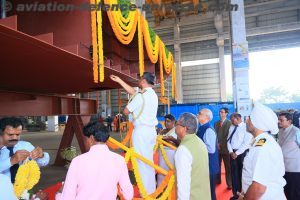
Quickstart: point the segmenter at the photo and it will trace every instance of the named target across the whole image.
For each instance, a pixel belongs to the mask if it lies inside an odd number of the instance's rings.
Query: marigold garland
[[[158,195],[162,193],[162,196],[159,198],[157,199],[161,200],[165,200],[170,194],[175,182],[175,177],[172,170],[170,171],[164,179],[160,186],[156,189],[156,191],[149,196],[146,191],[142,182],[138,169],[137,161],[135,157],[133,156],[131,159],[134,171],[134,175],[140,192],[143,198],[143,199],[150,200],[155,199]],[[141,198],[134,198],[136,200]],[[165,192],[164,190],[165,188]]]
[[[174,168],[174,167],[170,162],[167,156],[165,151],[164,146],[163,144],[158,145],[160,146],[161,153],[164,159],[164,160],[169,168],[169,169],[173,170]]]
[[[30,171],[28,179],[28,182],[26,188],[27,190],[31,190],[39,181],[40,177],[41,174],[40,169],[36,161],[32,160],[27,163],[30,167]]]
[[[146,191],[143,185],[138,169],[138,167],[136,159],[133,154],[133,148],[130,148],[131,153],[131,159],[134,172],[134,175],[139,189],[141,194],[144,199],[151,199],[156,198],[159,194],[163,195],[157,199],[163,200],[167,199],[171,192],[175,182],[175,178],[173,168],[174,168],[170,163],[167,158],[166,154],[164,150],[163,144],[160,143],[160,139],[162,139],[162,136],[158,136],[156,145],[154,146],[160,146],[165,161],[170,164],[169,168],[171,169],[165,177],[161,184],[156,190],[156,191],[149,196]],[[133,198],[136,200],[139,198]],[[156,152],[155,148],[154,149]]]
[[[97,40],[97,24],[96,11],[91,11],[91,20],[92,34],[92,38],[93,56],[93,72],[94,82],[97,83],[98,83],[98,60],[97,45],[98,47]],[[96,5],[95,0],[90,0],[90,4],[92,5]]]
[[[30,171],[30,169],[28,165],[21,165],[18,170],[17,174],[16,175],[14,186],[14,190],[15,194],[17,197],[18,199],[21,196],[26,188],[27,182],[28,181],[27,179],[29,175]]]
[[[149,30],[148,22],[142,17],[143,32],[144,39],[145,45],[147,52],[147,54],[149,58],[152,63],[157,63],[159,54],[159,50],[160,38],[156,34],[154,45],[153,44],[151,40],[151,38]]]
[[[127,45],[132,41],[136,31],[137,21],[137,10],[135,11],[130,11],[127,19],[124,19],[120,10],[116,11],[112,11],[110,9],[107,13],[111,26],[116,37],[122,44]],[[104,0],[105,4],[107,4],[111,6],[113,4],[117,4],[117,0]]]
[[[100,9],[96,11],[91,11],[91,16],[92,36],[93,56],[93,72],[94,82],[96,83],[105,81],[104,80],[104,62],[103,47],[102,28],[102,16],[101,9]],[[90,0],[90,4],[96,5],[95,4],[95,0]],[[97,0],[97,6],[101,1],[102,0]]]
[[[138,41],[139,57],[139,71],[141,78],[144,73],[144,59],[143,42],[143,36],[141,24],[141,15],[139,12],[138,17]]]
[[[175,98],[176,94],[176,64],[173,64],[172,75],[172,97]]]
[[[167,56],[166,53],[167,55],[165,48],[166,50],[166,48],[163,42],[161,40],[161,45],[162,47],[161,52],[163,56],[163,58],[164,68],[167,74],[169,74],[171,72],[173,63],[174,63],[172,54],[170,53],[169,52]]]
[[[39,167],[36,162],[37,161],[31,160],[33,161],[26,162],[20,166],[17,172],[14,185],[14,189],[15,193],[18,198],[22,195],[25,190],[29,190],[33,188],[38,182],[40,178],[40,171]]]
[[[121,144],[126,145],[130,140],[132,135],[133,129],[133,124],[131,123],[129,123],[129,128],[127,132],[127,134],[121,143]],[[109,148],[116,150],[114,149],[118,149],[120,148],[119,146],[114,144],[109,141],[108,140],[106,144],[107,144]]]
[[[144,72],[144,43],[147,54],[150,60],[153,64],[157,63],[159,56],[160,62],[161,94],[165,96],[164,79],[163,70],[169,75],[172,70],[172,97],[176,97],[176,66],[174,66],[173,56],[165,46],[156,33],[150,28],[146,19],[137,11],[139,10],[122,12],[120,10],[114,11],[109,10],[107,13],[112,29],[116,37],[122,44],[127,45],[131,43],[137,30],[138,30],[139,66],[139,72],[141,77]],[[92,41],[93,47],[93,75],[95,83],[104,81],[104,63],[102,29],[102,16],[101,9],[95,11],[91,11]],[[120,4],[120,1],[124,2],[127,4],[132,3],[127,0],[104,0],[104,3],[110,5],[110,6]],[[95,0],[90,0],[90,4],[95,4]],[[98,5],[102,0],[97,0]]]
[[[131,147],[132,148],[128,149],[125,155],[125,159],[126,165],[128,163],[130,159],[134,152],[134,149]]]
[[[135,157],[134,147],[128,148],[115,141],[115,145],[122,147],[122,149],[127,151],[125,155],[125,159],[126,163],[128,163],[130,159],[131,161],[135,178],[140,192],[143,198],[134,198],[134,200],[144,199],[149,200],[157,199],[161,200],[165,200],[169,197],[174,195],[174,191],[171,190],[174,188],[175,181],[175,177],[174,172],[173,170],[168,171],[167,175],[166,175],[161,184],[156,190],[155,192],[150,195],[148,195],[145,189],[139,172],[138,169],[137,159]],[[162,139],[161,141],[162,136],[158,136],[156,147],[160,144],[162,144]],[[121,199],[123,199],[121,192],[118,189],[118,193]],[[161,195],[158,199],[157,196],[161,194]],[[163,146],[160,147],[163,148]]]
[[[163,67],[163,58],[162,47],[163,47],[160,43],[159,47],[160,45],[159,61],[160,59],[159,67],[160,65],[160,83],[161,93],[161,97],[164,97],[165,95],[164,79],[163,70],[164,72]]]
[[[154,153],[158,150],[159,144],[157,141],[154,147]],[[161,137],[163,136],[159,136],[157,137]]]
[[[98,9],[96,13],[97,13],[97,26],[98,30],[97,34],[98,46],[98,50],[99,68],[99,76],[100,82],[103,82],[104,80],[104,63],[103,46],[102,29],[102,14],[101,9]],[[97,5],[99,5],[101,1],[102,0],[97,0]]]
[[[138,166],[136,158],[133,155],[131,158],[133,169],[134,174],[139,190],[143,198],[149,197],[148,196],[147,192],[142,182],[142,180],[140,174],[138,170]]]
[[[147,200],[151,200],[155,198],[160,194],[162,193],[162,196],[157,199],[161,200],[165,200],[170,194],[175,182],[175,178],[173,172],[174,171],[169,171],[168,175],[165,177],[161,185],[157,188],[155,192],[149,196],[146,191],[142,182],[141,177],[138,171],[138,167],[136,158],[133,156],[131,159],[134,171],[134,175],[140,192],[143,198]],[[140,198],[134,198],[136,200]],[[165,192],[164,190],[165,188]]]

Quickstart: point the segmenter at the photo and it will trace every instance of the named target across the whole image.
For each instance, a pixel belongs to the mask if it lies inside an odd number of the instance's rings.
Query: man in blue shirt
[[[213,115],[210,109],[203,109],[201,110],[200,110],[197,116],[200,124],[199,128],[197,132],[197,136],[202,139],[206,146],[208,151],[209,161],[210,184],[211,190],[211,198],[212,200],[216,200],[215,187],[216,180],[217,174],[219,173],[219,169],[218,148],[218,143],[217,136],[213,128],[210,124],[210,122],[213,118]]]
[[[48,153],[44,152],[42,148],[38,147],[35,148],[30,142],[20,141],[20,136],[22,132],[23,126],[22,122],[19,118],[11,117],[8,118],[4,118],[0,120],[0,134],[3,140],[3,144],[4,146],[0,148],[0,173],[4,174],[11,178],[11,182],[14,183],[16,174],[20,163],[25,160],[29,157],[37,161],[37,162],[40,167],[45,166],[49,163],[50,158]]]

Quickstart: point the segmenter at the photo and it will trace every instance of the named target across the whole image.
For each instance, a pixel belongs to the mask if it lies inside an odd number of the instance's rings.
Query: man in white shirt
[[[142,90],[138,93],[134,88],[130,86],[118,77],[113,75],[111,77],[112,80],[120,84],[130,95],[134,95],[124,110],[125,115],[130,115],[132,118],[134,129],[132,136],[132,144],[134,148],[135,152],[141,155],[152,162],[153,162],[153,153],[154,147],[156,143],[156,139],[157,135],[155,127],[158,123],[156,116],[158,107],[158,98],[155,92],[152,88],[155,83],[155,76],[149,72],[145,72],[139,81],[139,88]],[[141,177],[144,186],[148,194],[152,194],[156,190],[155,170],[151,167],[142,161],[138,160],[138,167]]]
[[[283,156],[280,146],[270,134],[274,135],[278,133],[278,120],[276,114],[269,108],[257,102],[254,106],[254,108],[251,113],[246,122],[248,132],[249,132],[254,136],[254,140],[244,160],[244,164],[242,176],[242,190],[241,199],[252,200],[250,199],[269,200],[284,200],[286,199],[283,188],[286,183],[283,177],[285,172]]]
[[[0,199],[14,200],[18,200],[17,199],[14,193],[13,186],[9,177],[5,175],[0,173],[0,189],[1,187],[0,194]],[[0,135],[0,149],[2,149],[4,145],[3,142],[3,138],[1,134]]]
[[[177,149],[175,155],[175,160],[177,183],[177,200],[211,200],[210,188],[209,175],[209,171],[208,154],[206,146],[201,139],[199,139],[195,133],[197,132],[197,120],[196,116],[190,113],[183,113],[180,117],[176,124],[176,133],[179,139],[181,140],[180,145]]]
[[[3,174],[0,173],[0,200],[15,200],[19,199],[15,196],[13,185],[11,182],[11,179],[7,176]],[[40,191],[35,195],[36,198],[34,199],[39,200],[44,200],[48,199],[48,194]],[[0,149],[4,147],[3,138],[3,137],[0,133]]]
[[[233,197],[231,197],[231,200],[235,200],[239,198],[238,197],[237,192],[241,192],[241,186],[242,188],[241,181],[242,177],[243,161],[245,156],[249,149],[252,137],[252,135],[246,131],[246,124],[242,121],[241,116],[239,113],[235,113],[231,114],[230,119],[232,124],[230,128],[229,127],[229,132],[227,140],[227,146],[230,156],[231,177],[232,181],[232,187]]]
[[[50,158],[48,153],[44,152],[42,148],[38,147],[35,148],[31,143],[25,141],[21,141],[20,138],[23,129],[23,125],[22,121],[18,118],[14,117],[10,117],[6,118],[2,118],[0,121],[0,133],[3,137],[3,142],[5,146],[0,149],[0,172],[6,175],[11,178],[11,182],[14,183],[16,174],[19,167],[20,162],[24,161],[29,156],[37,162],[40,167],[48,165]]]

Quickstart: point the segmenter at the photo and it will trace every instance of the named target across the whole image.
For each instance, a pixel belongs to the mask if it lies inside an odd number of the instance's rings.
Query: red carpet
[[[58,191],[62,184],[61,183],[57,183],[57,184],[50,187],[42,191],[48,193],[49,196],[49,200],[55,200],[55,196],[57,191]]]
[[[222,162],[221,173],[221,184],[216,186],[216,194],[217,200],[228,200],[233,196],[232,194],[232,190],[227,190],[227,187],[225,177],[225,169],[223,164]]]

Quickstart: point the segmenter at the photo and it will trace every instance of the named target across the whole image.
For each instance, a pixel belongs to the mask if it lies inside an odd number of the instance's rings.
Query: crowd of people
[[[136,153],[153,162],[154,147],[156,142],[157,134],[162,135],[163,139],[177,147],[176,151],[166,146],[164,149],[171,164],[175,166],[176,178],[177,200],[216,200],[215,186],[221,183],[221,163],[224,162],[227,189],[232,191],[233,195],[230,200],[300,200],[300,130],[292,125],[292,118],[290,113],[280,113],[278,117],[271,109],[256,102],[251,113],[244,121],[239,113],[233,113],[228,117],[229,111],[224,107],[219,110],[219,120],[212,124],[213,116],[212,111],[206,108],[200,110],[196,115],[186,112],[181,114],[177,120],[173,115],[169,114],[165,116],[164,126],[157,127],[158,122],[156,117],[158,104],[158,98],[153,88],[156,76],[146,71],[139,81],[140,92],[130,86],[117,76],[111,76],[112,80],[118,83],[133,97],[124,110],[124,114],[128,115],[134,126],[132,137],[132,145]],[[110,136],[111,127],[107,127],[99,121],[92,121],[84,127],[83,131],[91,147],[89,151],[73,159],[67,173],[65,183],[56,196],[56,200],[70,200],[74,199],[89,200],[103,199],[108,200],[115,200],[118,192],[118,185],[124,199],[132,199],[134,194],[126,163],[122,156],[110,151],[106,143]],[[40,167],[49,164],[49,155],[39,147],[33,147],[30,143],[20,140],[23,126],[17,118],[5,118],[0,120],[0,185],[4,185],[5,191],[1,188],[0,193],[0,199],[15,199],[12,188],[12,184],[20,163],[29,157],[37,161]],[[138,161],[138,170],[147,193],[152,194],[161,183],[164,178],[163,174],[156,174],[154,169],[142,161]],[[162,152],[159,152],[159,165],[166,170],[170,170],[163,157]],[[278,133],[278,141],[272,136]],[[113,122],[111,117],[108,122]]]

